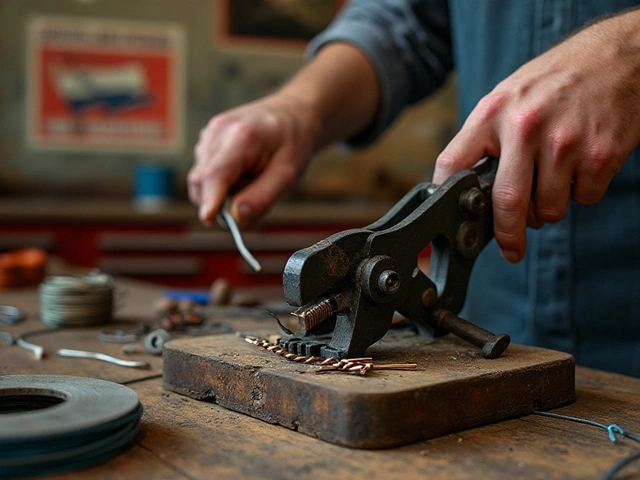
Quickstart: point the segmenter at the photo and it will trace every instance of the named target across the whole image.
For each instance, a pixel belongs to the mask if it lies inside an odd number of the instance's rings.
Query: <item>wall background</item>
[[[221,22],[226,0],[0,0],[0,194],[130,195],[133,167],[139,161],[153,161],[172,164],[178,173],[179,195],[186,198],[184,179],[193,161],[192,150],[200,130],[212,115],[270,92],[288,78],[302,64],[302,49],[266,43],[262,45],[236,45],[221,41]],[[27,88],[26,81],[27,22],[32,16],[47,14],[174,23],[183,26],[186,36],[185,61],[185,147],[180,153],[156,155],[71,152],[37,152],[27,148],[24,131]],[[435,157],[456,131],[455,94],[455,79],[451,78],[445,87],[434,97],[410,109],[376,146],[350,153],[339,146],[329,147],[317,155],[298,187],[289,195],[289,199],[331,200],[340,199],[365,200],[397,199],[415,184],[430,179]],[[271,3],[286,5],[282,0],[262,0]]]

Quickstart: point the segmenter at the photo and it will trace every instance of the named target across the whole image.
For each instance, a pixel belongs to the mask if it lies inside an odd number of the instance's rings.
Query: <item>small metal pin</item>
[[[323,360],[323,357],[311,356],[304,361],[305,364],[310,364],[315,363],[321,360]]]
[[[3,331],[0,331],[0,338],[4,339],[7,343],[9,345],[13,345],[11,344],[15,343],[15,339],[13,335],[11,333]]]
[[[283,348],[271,342],[247,336],[243,339],[249,343],[259,346],[264,349],[273,353],[283,356],[288,360],[300,363],[309,364],[315,364],[320,367],[314,373],[319,374],[327,372],[341,372],[351,374],[365,375],[372,370],[414,370],[418,365],[414,363],[374,365],[372,357],[363,357],[339,360],[334,358],[323,359],[323,357],[315,356],[307,356],[289,352]]]
[[[260,272],[262,269],[261,265],[249,251],[245,245],[238,227],[230,211],[231,199],[228,197],[225,201],[220,211],[220,215],[228,227],[240,254],[256,272]]]
[[[318,374],[331,371],[337,371],[338,369],[337,367],[333,366],[323,366],[325,367],[321,367],[316,370],[315,371],[316,374]]]
[[[98,352],[94,352],[68,349],[58,349],[56,353],[60,356],[65,357],[94,359],[110,363],[124,367],[137,368],[150,368],[150,363],[139,361],[131,361],[125,360],[115,357]]]
[[[16,340],[16,344],[21,348],[32,352],[37,360],[41,360],[44,356],[44,349],[42,346],[31,343],[26,341],[21,337]]]
[[[371,367],[375,370],[411,370],[416,368],[418,364],[384,364],[382,365],[374,365]]]

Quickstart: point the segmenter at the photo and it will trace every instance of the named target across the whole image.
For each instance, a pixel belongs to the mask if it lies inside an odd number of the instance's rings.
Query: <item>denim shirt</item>
[[[527,251],[524,260],[513,266],[500,257],[494,240],[486,247],[476,261],[461,316],[494,332],[510,334],[513,342],[540,346],[572,353],[579,364],[640,377],[640,152],[636,149],[613,180],[604,198],[594,206],[581,206],[572,201],[564,219],[536,230],[528,229]],[[464,120],[479,100],[499,82],[528,60],[542,53],[593,18],[639,4],[629,0],[408,0],[353,0],[327,29],[312,41],[307,52],[311,55],[328,42],[343,41],[355,45],[368,56],[378,75],[382,91],[381,106],[375,124],[367,131],[350,140],[350,145],[359,146],[373,142],[406,106],[432,93],[455,67],[459,89],[459,115]]]

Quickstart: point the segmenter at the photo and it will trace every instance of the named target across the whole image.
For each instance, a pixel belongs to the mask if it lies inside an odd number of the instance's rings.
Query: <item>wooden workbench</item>
[[[599,478],[618,460],[640,450],[640,445],[626,439],[612,445],[606,431],[588,425],[531,415],[393,449],[379,450],[357,450],[337,446],[227,410],[214,404],[195,401],[163,389],[161,358],[136,353],[132,358],[149,360],[153,366],[148,370],[128,369],[96,361],[55,357],[54,349],[63,347],[99,351],[123,357],[120,346],[99,341],[96,334],[106,327],[66,330],[29,337],[29,341],[43,345],[47,354],[43,360],[37,361],[31,353],[0,341],[0,374],[58,374],[88,376],[127,384],[137,392],[144,407],[141,432],[132,448],[115,458],[86,470],[58,475],[50,478],[177,479],[299,479],[330,478],[353,479],[428,478],[432,479],[485,478],[497,479],[532,478],[540,479]],[[554,412],[581,417],[607,424],[615,423],[635,434],[640,434],[640,379],[577,367],[577,402]],[[117,312],[119,326],[151,319],[150,305],[161,293],[160,287],[118,279],[122,305]],[[12,326],[0,325],[0,329],[17,335],[44,328],[39,320],[37,292],[34,288],[11,292],[0,292],[0,304],[16,305],[27,313],[28,319]],[[265,321],[246,318],[227,319],[239,331]],[[632,464],[618,478],[636,478],[640,469]]]

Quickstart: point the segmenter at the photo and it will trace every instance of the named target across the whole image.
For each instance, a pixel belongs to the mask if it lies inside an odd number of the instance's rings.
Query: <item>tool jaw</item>
[[[315,301],[335,288],[338,283],[349,279],[349,275],[354,269],[354,265],[366,254],[362,250],[371,232],[361,229],[354,229],[335,234],[311,246],[296,252],[291,256],[285,266],[283,277],[283,284],[285,301],[291,305],[301,307]]]
[[[368,227],[341,232],[296,253],[286,263],[283,280],[285,299],[289,304],[300,307],[295,313],[300,320],[302,331],[281,340],[281,346],[296,354],[340,358],[359,357],[389,330],[396,310],[412,322],[439,334],[451,331],[472,342],[493,335],[455,316],[463,306],[470,274],[476,257],[492,237],[491,190],[497,167],[497,159],[489,159],[473,169],[458,172],[440,186],[421,184],[415,187],[386,214]],[[429,277],[417,267],[418,255],[428,244],[432,244],[432,257]]]

